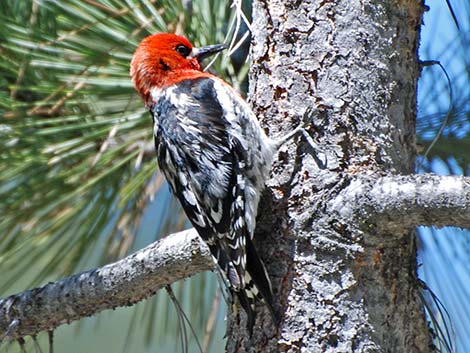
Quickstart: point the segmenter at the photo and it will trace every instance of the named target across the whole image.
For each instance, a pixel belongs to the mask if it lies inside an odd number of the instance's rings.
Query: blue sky
[[[420,265],[419,272],[420,276],[434,292],[443,304],[448,312],[455,331],[455,347],[457,353],[463,353],[470,352],[470,338],[468,331],[470,324],[470,232],[452,228],[446,228],[437,231],[422,226],[419,230]],[[463,45],[458,36],[457,29],[445,0],[434,0],[425,2],[431,9],[425,14],[420,51],[420,60],[439,60],[448,73],[452,82],[454,101],[467,100],[467,112],[470,87],[465,61],[470,61],[468,46],[465,50],[456,51],[455,48]],[[426,119],[433,114],[444,111],[449,104],[449,89],[444,73],[436,66],[424,68],[419,82],[418,99],[418,118]],[[468,33],[470,26],[470,2],[466,0],[451,1],[460,26]],[[455,160],[447,161],[434,160],[430,165],[430,169],[436,174],[463,174],[463,171]],[[456,136],[464,136],[470,131],[468,121],[462,126],[457,129],[447,128],[444,133],[452,132]],[[429,139],[434,138],[434,133],[429,132],[422,137]]]

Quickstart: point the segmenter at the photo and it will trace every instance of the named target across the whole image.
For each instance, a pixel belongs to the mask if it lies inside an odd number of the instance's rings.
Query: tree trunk
[[[416,86],[419,70],[417,51],[423,5],[417,1],[395,1],[375,2],[351,0],[315,1],[254,0],[253,9],[253,35],[250,95],[255,111],[271,136],[281,136],[301,123],[308,130],[317,145],[314,153],[307,143],[291,144],[281,149],[266,194],[261,203],[256,236],[261,255],[266,261],[272,279],[281,321],[278,331],[272,327],[264,308],[260,307],[253,338],[248,338],[243,321],[231,320],[227,346],[229,352],[429,352],[431,344],[416,281],[416,254],[414,242],[414,225],[394,222],[392,213],[382,212],[373,217],[367,213],[368,200],[354,190],[362,185],[361,177],[373,181],[386,175],[408,174],[413,171],[415,147]],[[400,194],[400,181],[391,190],[392,194]],[[388,192],[391,184],[385,183],[378,192]]]

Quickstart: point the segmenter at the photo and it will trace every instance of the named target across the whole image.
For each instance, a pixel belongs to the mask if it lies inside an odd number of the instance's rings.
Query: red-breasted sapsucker
[[[142,40],[135,52],[131,64],[130,72],[136,89],[143,99],[153,118],[154,136],[159,165],[189,219],[209,248],[231,290],[237,297],[248,316],[248,328],[252,329],[254,322],[254,304],[256,299],[265,300],[274,318],[272,287],[267,272],[252,243],[259,199],[270,171],[273,156],[281,143],[268,138],[248,105],[232,87],[217,77],[201,70],[201,60],[224,49],[225,45],[214,45],[195,49],[185,37],[172,34],[154,34]]]

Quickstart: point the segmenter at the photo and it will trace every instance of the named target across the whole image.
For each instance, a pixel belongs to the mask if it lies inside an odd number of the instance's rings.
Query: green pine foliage
[[[158,32],[176,32],[186,36],[197,46],[231,41],[235,36],[234,46],[243,35],[233,36],[241,22],[240,12],[227,1],[121,0],[22,0],[1,0],[0,5],[0,159],[0,296],[27,289],[64,276],[113,261],[163,236],[189,226],[178,205],[170,195],[156,162],[150,116],[133,88],[129,75],[129,65],[134,49],[143,37]],[[184,307],[200,309],[187,311],[199,334],[203,333],[211,302],[201,299],[213,297],[216,287],[214,276],[201,275],[190,284],[177,285],[175,290]],[[232,59],[224,54],[210,68],[238,87],[246,80],[247,66],[244,59],[236,56]],[[148,303],[149,310],[145,310],[151,337],[156,318],[148,313],[160,308],[158,321],[170,320],[169,327],[175,326],[176,316],[170,313],[168,296],[159,294],[161,303]]]

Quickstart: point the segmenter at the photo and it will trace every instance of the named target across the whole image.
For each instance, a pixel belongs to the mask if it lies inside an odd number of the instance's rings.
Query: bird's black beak
[[[206,46],[199,48],[193,48],[190,56],[195,58],[200,62],[204,59],[221,51],[227,48],[228,47],[224,44],[215,44],[217,45],[212,45]]]

